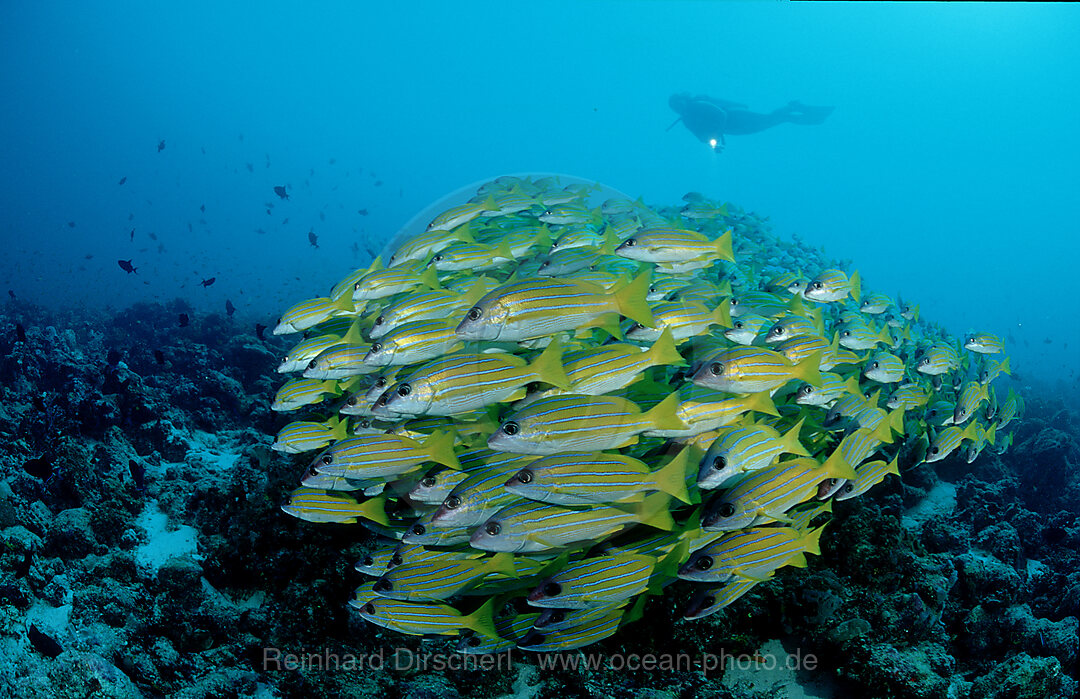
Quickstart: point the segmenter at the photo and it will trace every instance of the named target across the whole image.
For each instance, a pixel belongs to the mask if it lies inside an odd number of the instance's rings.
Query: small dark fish
[[[282,199],[289,199],[289,196],[286,190],[286,186],[274,186],[273,191]]]
[[[374,182],[374,186],[379,187],[383,185],[383,181],[381,180],[377,180]]]
[[[189,318],[188,314],[184,313],[180,313],[178,317],[178,321],[179,327],[183,328],[184,327],[188,327],[189,323]]]
[[[135,484],[137,490],[141,492],[145,490],[146,486],[145,478],[146,468],[133,459],[129,459],[129,471]]]
[[[54,658],[63,652],[63,649],[57,641],[50,636],[41,631],[33,624],[31,624],[28,631],[28,638],[31,644],[38,652],[47,657]]]
[[[67,225],[70,227],[68,228],[72,228],[76,227],[76,223],[73,221],[69,221]]]
[[[135,229],[133,228],[132,228],[129,235],[130,241],[133,242],[134,237],[135,233]]]
[[[313,231],[309,231],[308,236],[309,244],[313,247],[317,249],[319,248],[318,241],[318,237]]]
[[[164,365],[165,361],[164,355],[160,349],[155,349],[153,353],[156,363],[160,365]]]
[[[320,210],[319,215],[321,221],[325,221],[325,213],[321,211]]]
[[[165,148],[165,140],[163,139],[161,140],[160,140],[157,146],[157,152],[162,152]]]
[[[287,225],[288,224],[290,219],[287,216],[282,222],[283,225]]]
[[[225,305],[226,312],[228,317],[232,317],[235,313],[236,309],[234,305],[228,298]]]
[[[1053,339],[1049,337],[1048,337],[1044,339],[1043,344],[1051,344],[1053,343]]]
[[[125,184],[127,180],[126,176],[122,176],[118,183],[118,186],[121,186]]]
[[[121,269],[130,274],[137,273],[136,269],[132,264],[132,260],[121,260],[116,261]]]
[[[255,230],[256,233],[260,235],[265,235],[266,233],[267,232],[263,229],[259,228]]]
[[[204,213],[206,209],[205,204],[201,204],[203,205],[200,205],[200,211]]]
[[[204,279],[199,283],[205,288],[213,285],[216,281],[216,277],[209,277],[211,278]]]
[[[256,333],[257,337],[261,340],[265,340],[264,333],[268,326],[256,322],[255,330],[256,328]]]
[[[15,292],[13,290],[9,289],[8,294],[11,300],[13,300],[13,301],[17,299]]]
[[[15,327],[17,340],[19,342],[26,343],[26,332],[25,328],[21,323],[17,323]]]
[[[252,163],[246,163],[246,168],[249,172],[253,173],[254,171],[254,167]]]
[[[121,353],[115,349],[110,349],[107,354],[107,365],[115,367],[119,363],[122,358]]]
[[[128,220],[130,221],[134,219],[134,215],[133,213],[129,213],[129,214]]]
[[[362,216],[367,216],[369,212],[366,208],[360,208],[362,209],[358,209],[357,213]]]
[[[272,215],[272,210],[269,208],[266,209],[266,214],[268,215]]]
[[[148,235],[151,240],[157,241],[157,237],[156,233],[152,232],[148,234]]]
[[[359,244],[355,242],[351,245],[351,251],[354,258],[358,257],[359,251]]]
[[[52,474],[53,465],[51,460],[42,455],[42,456],[30,459],[24,462],[23,468],[26,473],[38,479],[45,480],[49,478]]]
[[[16,566],[15,573],[15,577],[16,579],[27,576],[32,565],[34,549],[32,545],[25,553],[22,561]]]
[[[331,158],[328,160],[328,164],[333,165],[337,163],[336,158]]]

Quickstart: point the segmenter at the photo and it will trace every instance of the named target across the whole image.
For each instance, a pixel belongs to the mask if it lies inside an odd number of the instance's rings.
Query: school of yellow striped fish
[[[365,621],[406,634],[460,636],[457,648],[465,653],[572,650],[604,639],[644,614],[646,600],[669,587],[686,598],[684,618],[699,619],[722,609],[785,566],[806,566],[806,555],[815,555],[834,500],[852,499],[904,468],[953,456],[973,462],[986,447],[1003,454],[1025,406],[1016,393],[1000,396],[994,382],[1010,371],[1001,338],[983,331],[955,337],[919,317],[919,307],[864,288],[855,271],[804,268],[754,214],[690,193],[682,207],[656,208],[621,198],[594,201],[596,188],[550,178],[503,177],[484,184],[469,202],[446,210],[389,254],[338,282],[327,297],[302,301],[283,314],[274,334],[304,333],[277,370],[298,375],[279,388],[272,409],[305,417],[281,429],[272,448],[311,461],[282,510],[308,522],[360,524],[378,535],[380,543],[355,569],[371,577],[350,603]]]

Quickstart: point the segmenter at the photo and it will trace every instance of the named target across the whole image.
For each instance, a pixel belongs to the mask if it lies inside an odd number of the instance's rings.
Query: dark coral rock
[[[44,551],[47,555],[60,557],[67,560],[83,558],[93,552],[97,544],[93,534],[90,511],[83,508],[70,508],[62,511],[56,515],[51,523],[45,541]]]
[[[970,699],[1054,699],[1075,696],[1076,683],[1065,675],[1059,662],[1054,658],[1033,658],[1025,653],[1021,653],[1002,663],[998,664],[987,674],[975,681],[969,694]]]

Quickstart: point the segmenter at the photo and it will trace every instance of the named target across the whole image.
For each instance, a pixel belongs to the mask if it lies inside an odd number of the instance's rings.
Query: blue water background
[[[1025,375],[1076,382],[1080,339],[1075,288],[1080,242],[1080,8],[1070,5],[649,2],[495,3],[62,3],[9,0],[0,7],[0,243],[0,289],[45,306],[125,306],[137,300],[187,299],[198,312],[221,312],[228,298],[245,321],[270,323],[289,303],[326,292],[332,283],[367,260],[413,213],[462,184],[507,172],[556,171],[596,179],[654,204],[672,204],[691,189],[767,214],[778,234],[799,236],[860,269],[866,286],[921,303],[923,314],[956,332],[978,329],[1013,335],[1014,366]],[[666,99],[674,91],[712,94],[767,112],[793,99],[837,107],[824,126],[783,125],[758,135],[729,138],[727,151],[716,156],[673,121]],[[116,260],[131,259],[139,274],[125,275]],[[291,198],[280,202],[272,186],[287,184]],[[308,245],[308,230],[318,234],[319,249]]]

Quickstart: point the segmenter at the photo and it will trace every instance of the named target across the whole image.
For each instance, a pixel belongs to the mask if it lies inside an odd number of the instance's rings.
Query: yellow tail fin
[[[614,291],[615,303],[619,313],[649,328],[656,328],[655,321],[652,315],[651,310],[646,301],[646,297],[650,284],[650,274],[648,270],[639,274],[626,285]]]

